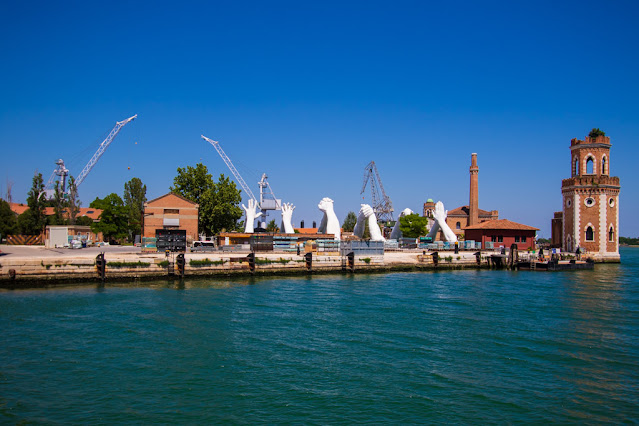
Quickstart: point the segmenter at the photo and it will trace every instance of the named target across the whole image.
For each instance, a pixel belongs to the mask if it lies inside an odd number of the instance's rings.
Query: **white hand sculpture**
[[[325,197],[320,202],[318,205],[319,209],[325,213],[317,233],[333,234],[336,240],[340,240],[341,234],[341,230],[340,226],[339,221],[334,211],[333,204],[333,200],[329,198]]]
[[[283,203],[281,210],[282,220],[282,224],[281,228],[283,232],[291,234],[295,232],[292,223],[292,217],[293,211],[296,207],[291,203]]]
[[[374,213],[373,209],[369,206],[371,214],[367,214],[367,218],[370,232],[371,236],[370,241],[386,241],[382,234],[378,224],[376,216]],[[368,213],[368,211],[364,214]]]
[[[360,238],[362,238],[365,231],[365,221],[367,217],[374,213],[370,205],[365,204],[361,204],[361,206],[355,226],[353,230],[354,235]]]
[[[251,198],[248,202],[248,208],[242,204],[242,206],[245,211],[246,220],[245,221],[245,233],[254,233],[254,220],[262,216],[262,212],[257,213],[257,202]]]
[[[399,217],[391,233],[390,238],[390,239],[394,239],[396,240],[402,237],[402,233],[400,227],[400,218],[414,213],[411,209],[407,208],[401,212]]]
[[[447,213],[442,202],[438,201],[435,207],[434,217],[435,223],[431,229],[430,233],[427,235],[432,238],[433,238],[440,229],[442,230],[444,239],[450,242],[457,242],[457,237],[453,231],[450,228],[446,222]]]

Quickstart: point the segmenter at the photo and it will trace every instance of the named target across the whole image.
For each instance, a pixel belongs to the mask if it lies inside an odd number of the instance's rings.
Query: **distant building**
[[[585,249],[598,261],[619,261],[619,204],[620,182],[619,177],[610,177],[610,137],[602,136],[586,137],[585,140],[571,139],[571,178],[562,180],[563,211],[555,213],[552,223],[552,240],[554,244],[560,243],[563,251],[574,252],[577,247]]]
[[[481,247],[486,247],[486,242],[492,242],[495,247],[503,246],[504,247],[511,247],[512,244],[517,244],[518,250],[535,249],[535,241],[536,231],[540,230],[531,226],[521,224],[505,219],[500,220],[492,220],[481,222],[475,225],[470,225],[465,228],[465,239],[483,243]]]
[[[102,209],[86,208],[80,207],[76,216],[78,218],[84,216],[88,217],[95,222],[99,221],[99,218],[102,212]],[[14,203],[10,203],[11,210],[18,216],[20,215],[29,209],[28,205],[21,203]],[[55,214],[55,210],[54,207],[45,207],[44,212],[45,216],[51,216]],[[62,210],[62,214],[66,215],[66,210]]]
[[[144,204],[143,227],[143,237],[148,238],[155,238],[157,229],[172,229],[176,230],[181,229],[186,231],[187,243],[198,240],[198,217],[199,205],[175,193],[168,193]]]
[[[103,242],[103,236],[101,232],[97,233],[97,234],[92,231],[90,226],[69,225],[55,226],[47,225],[45,231],[45,248],[51,248],[64,247],[70,245],[71,241],[75,240],[87,243]]]

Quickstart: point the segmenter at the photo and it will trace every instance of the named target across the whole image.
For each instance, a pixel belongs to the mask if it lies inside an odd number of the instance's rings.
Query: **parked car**
[[[215,251],[216,247],[213,241],[195,241],[190,249],[191,252],[200,252]]]

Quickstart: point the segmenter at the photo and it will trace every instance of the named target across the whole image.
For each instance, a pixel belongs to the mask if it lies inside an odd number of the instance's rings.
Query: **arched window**
[[[609,242],[614,242],[614,230],[612,224],[609,229],[608,238]]]
[[[594,161],[592,157],[588,157],[588,158],[586,161],[586,174],[594,174]]]
[[[456,229],[459,229],[457,230],[461,229],[461,224],[458,220],[458,222],[456,222]]]
[[[592,227],[593,226],[588,226],[586,230],[585,240],[588,241],[594,241],[594,231]]]
[[[606,159],[604,156],[602,159],[602,168],[601,172],[604,176],[605,175],[607,174],[606,167]]]
[[[574,161],[574,165],[573,174],[574,176],[578,176],[580,174],[579,171],[579,161],[577,157]]]

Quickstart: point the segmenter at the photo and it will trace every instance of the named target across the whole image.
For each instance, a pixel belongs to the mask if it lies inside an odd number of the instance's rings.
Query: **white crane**
[[[116,124],[106,138],[100,145],[98,149],[93,156],[85,166],[75,180],[76,187],[81,184],[103,154],[107,148],[124,125],[137,118],[137,114],[122,121],[116,122]],[[62,182],[60,189],[66,195],[66,178],[70,171],[65,167],[63,159],[59,159],[56,163],[58,167],[54,170],[45,187],[45,193],[47,194],[47,198],[52,199],[55,176],[59,176]]]
[[[201,138],[210,143],[216,150],[242,188],[258,205],[263,214],[263,218],[265,219],[268,210],[281,210],[281,199],[277,199],[274,194],[270,185],[267,181],[268,176],[264,173],[258,183],[260,190],[260,198],[259,202],[227,155],[221,147],[219,142],[211,139],[201,134]],[[261,225],[266,224],[263,221]]]

